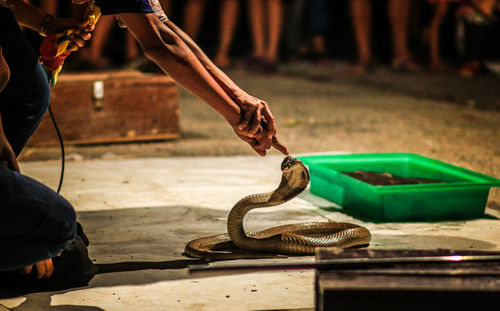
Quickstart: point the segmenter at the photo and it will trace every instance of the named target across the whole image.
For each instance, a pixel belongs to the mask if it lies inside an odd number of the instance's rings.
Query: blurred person
[[[110,59],[103,54],[104,47],[109,40],[117,41],[113,44],[118,44],[118,41],[112,36],[112,32],[115,25],[115,18],[112,16],[102,16],[97,24],[93,33],[93,38],[88,46],[81,51],[80,56],[80,63],[78,68],[85,70],[100,69],[104,69],[115,65]],[[129,32],[123,32],[125,39],[125,54],[124,56],[126,64],[129,64],[139,57],[140,53],[139,49],[135,40]]]
[[[288,0],[290,1],[285,1],[283,34],[284,38],[285,53],[290,61],[294,61],[299,60],[303,56],[307,54],[307,46],[304,42],[305,36],[303,21],[306,11],[305,0]]]
[[[239,12],[240,0],[221,0],[219,32],[219,40],[216,52],[213,59],[216,65],[222,68],[232,67],[233,63],[229,56],[229,52],[237,24],[238,12]],[[203,15],[206,4],[206,0],[188,0],[184,12],[184,30],[186,34],[195,40],[197,39],[203,19]]]
[[[184,8],[183,23],[183,28],[186,34],[192,38],[197,42],[198,35],[203,21],[206,4],[206,0],[187,0]]]
[[[435,72],[446,73],[451,71],[451,69],[444,65],[441,59],[440,54],[440,30],[443,22],[448,12],[450,3],[455,2],[461,2],[461,0],[428,0],[428,2],[434,6],[434,11],[429,27],[429,52],[430,60],[429,69]]]
[[[218,47],[214,57],[214,63],[218,66],[222,68],[227,68],[232,66],[233,62],[229,55],[231,45],[237,25],[238,16],[240,4],[240,0],[222,0],[220,12],[219,39]]]
[[[327,65],[331,63],[331,61],[328,57],[328,53],[325,38],[328,28],[329,13],[328,0],[309,0],[308,9],[309,15],[308,22],[309,30],[311,37],[311,55],[315,63],[319,65]]]
[[[498,18],[494,14],[500,8],[497,0],[470,0],[463,3],[457,10],[456,15],[459,20],[459,36],[461,39],[461,50],[464,58],[464,62],[461,66],[459,70],[460,75],[467,77],[473,76],[484,68],[487,60],[493,58],[498,58],[500,55],[494,55],[500,53],[499,39],[500,35]]]
[[[282,0],[248,0],[248,9],[251,33],[253,45],[253,50],[248,63],[248,68],[266,72],[273,72],[277,70],[278,57],[283,15],[283,7]]]
[[[408,34],[410,7],[410,0],[389,0],[388,7],[388,14],[391,27],[392,39],[392,48],[393,52],[391,65],[395,70],[416,71],[420,71],[420,66],[414,62],[408,47]],[[350,0],[349,2],[358,50],[358,60],[356,65],[351,67],[351,70],[364,72],[370,70],[373,65],[373,60],[371,48],[371,31],[372,25],[371,0]]]

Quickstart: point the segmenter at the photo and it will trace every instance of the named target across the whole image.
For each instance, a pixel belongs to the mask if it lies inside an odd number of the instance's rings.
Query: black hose
[[[60,132],[54,117],[51,107],[50,103],[48,109],[48,110],[55,129],[56,130],[60,145],[62,158],[61,159],[61,169],[59,183],[57,190],[57,193],[59,193],[62,186],[64,176],[65,164],[65,156],[64,143]]]

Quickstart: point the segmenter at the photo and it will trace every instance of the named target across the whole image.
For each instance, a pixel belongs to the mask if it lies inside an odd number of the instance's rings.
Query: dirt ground
[[[500,174],[500,146],[499,142],[500,108],[500,77],[486,76],[470,79],[448,76],[437,76],[424,73],[417,74],[397,73],[382,68],[371,74],[349,74],[339,65],[322,68],[303,63],[283,66],[277,75],[261,75],[248,73],[237,69],[227,73],[249,93],[268,101],[277,120],[279,138],[293,154],[332,151],[345,151],[355,153],[408,152],[420,154],[499,178]],[[125,144],[67,147],[67,159],[75,161],[84,159],[105,158],[250,155],[254,152],[236,137],[224,120],[208,106],[184,90],[180,90],[181,124],[181,139],[171,141]],[[28,161],[59,158],[60,154],[59,147],[25,148],[21,160]],[[490,208],[500,209],[500,191],[493,190],[488,204]]]

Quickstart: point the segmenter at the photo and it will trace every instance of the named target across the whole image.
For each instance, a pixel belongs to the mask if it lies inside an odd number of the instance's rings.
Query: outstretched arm
[[[208,70],[178,34],[152,14],[144,14],[126,13],[118,16],[139,42],[145,54],[182,86],[206,102],[225,118],[239,137],[251,145],[255,151],[261,155],[265,155],[267,150],[273,146],[287,154],[286,148],[272,135],[270,140],[267,126],[268,120],[261,120],[260,116],[257,124],[249,122],[245,124],[243,120],[246,113],[245,107],[240,107]]]
[[[248,94],[244,91],[235,83],[221,70],[217,67],[196,43],[183,31],[171,21],[169,20],[165,22],[166,26],[174,32],[190,49],[214,79],[239,107],[243,108],[245,112],[241,124],[242,128],[248,127],[251,135],[255,133],[260,122],[261,117],[264,117],[268,125],[268,138],[271,139],[276,135],[276,130],[275,119],[270,110],[268,104],[264,101]],[[286,150],[279,150],[287,154]]]

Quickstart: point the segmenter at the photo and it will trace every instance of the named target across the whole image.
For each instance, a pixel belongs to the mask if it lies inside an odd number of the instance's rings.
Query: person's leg
[[[109,60],[102,56],[102,52],[107,40],[108,40],[114,24],[116,19],[112,16],[102,16],[97,24],[95,29],[92,34],[92,39],[89,46],[81,50],[81,58],[87,60],[91,66],[98,68],[102,68],[110,64]]]
[[[447,70],[441,62],[439,45],[440,37],[440,28],[448,10],[448,3],[443,2],[435,3],[435,10],[431,22],[429,32],[429,42],[430,62],[430,66],[431,70],[436,71],[440,71]]]
[[[366,66],[370,65],[372,63],[371,42],[371,25],[372,21],[371,14],[371,7],[370,0],[349,0],[352,21],[354,28],[355,36],[357,44],[358,52],[358,66],[354,67],[364,70]]]
[[[197,39],[199,32],[203,19],[204,11],[206,3],[206,0],[188,0],[186,5],[184,9],[183,26],[184,30],[189,36],[195,40]]]
[[[304,38],[303,27],[302,23],[303,19],[305,4],[305,0],[292,0],[285,4],[285,22],[286,24],[283,29],[286,48],[286,51],[290,59],[294,60],[298,59],[300,54],[305,54],[307,48],[304,42]]]
[[[392,65],[393,67],[413,71],[418,71],[420,68],[412,60],[408,47],[408,31],[410,8],[410,0],[390,0],[388,7],[389,16],[391,27],[393,47],[393,56]]]
[[[0,256],[0,270],[5,271],[19,269],[43,260],[55,257],[67,247],[76,236],[76,217],[74,209],[66,200],[51,189],[32,179],[0,165],[0,215],[0,245],[2,245],[2,256]]]
[[[264,5],[263,0],[248,0],[248,7],[250,26],[251,33],[253,45],[253,51],[252,56],[257,57],[265,57],[265,37],[263,24],[264,22]]]
[[[267,43],[268,41],[267,49],[265,53],[266,58],[272,62],[277,62],[278,58],[279,51],[279,47],[281,36],[282,23],[283,15],[283,7],[282,0],[267,0],[267,27],[268,29],[267,34],[268,38]]]
[[[327,31],[328,25],[328,4],[327,0],[310,0],[309,11],[309,28],[312,38],[311,42],[312,48],[312,55],[318,65],[326,65],[330,63],[327,57],[327,51],[325,39],[325,35]]]
[[[221,15],[219,29],[220,36],[219,41],[219,45],[216,54],[214,58],[214,62],[217,66],[222,67],[226,67],[230,65],[231,61],[229,57],[229,51],[233,37],[236,27],[239,8],[239,0],[223,0],[221,6]]]

